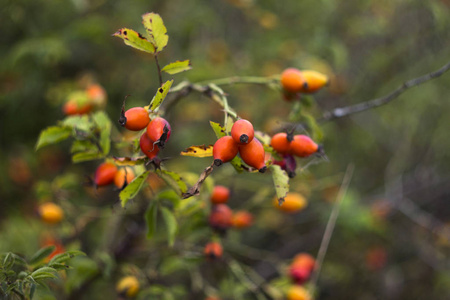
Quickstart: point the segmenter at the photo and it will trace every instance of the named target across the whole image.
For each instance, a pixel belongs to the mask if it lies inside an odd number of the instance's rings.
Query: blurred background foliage
[[[39,248],[39,233],[48,229],[37,220],[35,213],[36,202],[58,196],[66,211],[95,211],[95,217],[106,222],[96,222],[81,242],[82,250],[92,255],[99,243],[97,236],[104,230],[108,220],[119,213],[117,193],[109,190],[98,196],[82,186],[84,176],[92,174],[98,162],[71,165],[68,144],[33,151],[39,131],[63,117],[61,107],[69,91],[85,86],[87,82],[98,82],[107,90],[108,98],[107,114],[114,120],[118,118],[123,98],[130,93],[127,106],[147,105],[158,85],[156,69],[151,56],[124,46],[121,41],[110,36],[119,28],[128,27],[143,32],[140,15],[150,11],[160,13],[167,27],[170,38],[168,47],[159,58],[163,65],[177,59],[191,59],[193,70],[174,76],[176,84],[185,79],[194,82],[238,75],[271,76],[288,67],[317,70],[330,75],[330,86],[317,94],[312,112],[320,118],[321,112],[383,96],[407,80],[435,70],[449,61],[450,43],[450,0],[257,1],[253,0],[131,1],[111,0],[0,0],[0,167],[3,171],[0,175],[0,251],[13,251],[29,255]],[[347,165],[354,162],[355,170],[319,280],[320,299],[443,299],[450,294],[450,184],[450,141],[448,137],[450,102],[450,75],[446,75],[408,91],[388,105],[321,125],[324,133],[323,142],[329,161],[311,165],[291,182],[291,189],[306,194],[310,206],[302,213],[287,217],[271,210],[272,189],[270,176],[234,175],[234,170],[225,168],[213,176],[215,182],[228,186],[234,191],[231,207],[247,206],[256,215],[255,226],[246,231],[229,235],[231,255],[250,266],[268,281],[280,276],[283,264],[299,251],[317,252],[327,219]],[[194,93],[177,103],[167,117],[173,128],[172,140],[164,155],[174,159],[167,161],[167,167],[178,172],[200,173],[208,163],[207,159],[177,157],[179,152],[191,145],[214,143],[215,137],[208,120],[222,122],[222,113],[217,105]],[[252,120],[257,129],[273,134],[290,113],[293,104],[282,100],[282,94],[263,86],[247,85],[224,86],[231,105],[241,116]],[[112,286],[108,280],[100,280],[88,290],[93,298]],[[190,274],[181,274],[160,284],[171,285],[185,283]],[[69,217],[61,230],[71,231],[80,216],[68,213]],[[263,249],[270,252],[281,265],[275,265],[265,255],[257,256]],[[94,275],[99,271],[80,258],[79,264]],[[76,274],[68,281],[77,283]]]

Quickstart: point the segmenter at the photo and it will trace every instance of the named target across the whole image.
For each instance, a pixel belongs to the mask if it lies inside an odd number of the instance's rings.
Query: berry
[[[223,253],[223,249],[220,243],[216,242],[211,242],[207,244],[206,245],[204,249],[204,254],[207,258],[213,260],[222,257]]]
[[[132,169],[128,167],[124,167],[126,168],[122,168],[117,171],[114,178],[114,183],[117,188],[121,189],[123,188],[131,182],[135,177],[135,175]]]
[[[293,285],[295,286],[290,287],[287,293],[287,300],[311,300],[312,298],[309,292],[303,287],[298,285]]]
[[[117,168],[115,164],[108,162],[106,162],[102,164],[96,169],[94,180],[95,185],[98,186],[105,186],[110,184],[114,182],[114,179],[117,172]]]
[[[310,255],[306,253],[300,253],[294,257],[292,264],[290,265],[289,272],[290,277],[298,284],[302,284],[307,281],[310,277],[313,270],[315,266],[315,259]]]
[[[160,148],[164,148],[165,143],[167,142],[171,134],[171,127],[167,120],[164,120],[166,119],[159,117],[157,117],[154,119],[148,124],[147,129],[147,134],[150,139],[156,142],[157,142],[157,144]]]
[[[107,96],[106,92],[104,88],[98,84],[91,84],[86,88],[86,92],[89,98],[93,104],[97,107],[104,107],[106,104]]]
[[[63,107],[63,111],[65,115],[80,115],[89,113],[92,109],[92,105],[89,103],[82,103],[84,104],[78,103],[77,99],[71,99],[65,103]]]
[[[293,259],[291,266],[301,266],[308,270],[311,273],[315,266],[315,261],[314,257],[307,253],[298,253]]]
[[[253,221],[253,216],[250,212],[244,211],[239,211],[233,214],[232,223],[233,227],[240,229],[246,228],[251,226]]]
[[[297,93],[301,91],[305,88],[306,88],[307,84],[303,75],[301,71],[295,68],[289,68],[285,70],[284,70],[281,75],[281,84],[284,90],[291,93]]]
[[[123,126],[129,130],[135,131],[139,131],[145,128],[146,128],[150,121],[149,117],[148,112],[145,108],[141,107],[135,107],[128,109],[124,114],[119,120],[120,125]]]
[[[226,231],[232,224],[232,218],[233,214],[231,209],[225,204],[217,204],[212,207],[212,209],[211,213],[209,217],[209,223],[211,227],[219,231]]]
[[[230,195],[230,191],[227,187],[219,185],[218,185],[214,187],[213,190],[210,200],[211,200],[211,203],[216,204],[226,203],[228,200]]]
[[[274,150],[281,154],[285,154],[289,152],[290,151],[291,143],[293,137],[284,132],[282,133],[278,133],[273,136],[271,140],[270,144]]]
[[[224,163],[231,161],[237,154],[239,150],[238,146],[235,142],[231,136],[224,136],[217,140],[213,147],[213,151],[214,163],[216,166],[220,166]]]
[[[295,135],[293,140],[291,143],[291,153],[297,156],[302,157],[307,157],[319,151],[320,150],[318,144],[317,144],[309,137],[305,135]]]
[[[274,198],[273,203],[276,208],[284,212],[289,213],[295,213],[300,211],[304,209],[307,205],[307,201],[301,194],[292,192],[288,193],[284,199],[284,202],[280,205],[277,197]]]
[[[253,125],[248,121],[244,119],[240,119],[234,123],[231,129],[231,135],[235,142],[241,145],[250,143],[253,140],[254,136],[254,132]]]
[[[297,266],[291,266],[289,269],[289,275],[296,284],[302,284],[304,283],[310,278],[311,272],[309,271],[305,268]]]
[[[239,152],[241,157],[246,164],[259,170],[259,172],[264,173],[267,168],[265,165],[265,152],[262,144],[255,138],[248,144],[239,146]]]
[[[311,70],[303,70],[302,73],[303,76],[305,81],[306,81],[307,85],[303,87],[302,91],[306,93],[313,93],[317,91],[323,87],[324,86],[328,84],[329,80],[327,76],[319,72]]]
[[[125,295],[129,298],[132,298],[136,296],[139,291],[140,285],[138,279],[134,276],[127,276],[123,278],[117,283],[116,287],[116,291],[120,294]]]
[[[64,217],[64,213],[60,206],[54,203],[50,202],[48,202],[41,204],[38,208],[38,213],[41,217],[42,221],[48,224],[56,224],[62,221],[63,217]]]
[[[141,150],[148,158],[153,159],[157,155],[159,151],[159,147],[151,140],[145,132],[141,135],[140,142],[140,146]]]

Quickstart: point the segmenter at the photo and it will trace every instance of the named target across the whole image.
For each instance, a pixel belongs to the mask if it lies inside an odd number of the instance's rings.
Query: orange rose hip
[[[217,140],[213,147],[213,151],[214,163],[216,166],[220,166],[224,163],[231,161],[237,154],[239,150],[237,145],[231,136],[225,136]]]

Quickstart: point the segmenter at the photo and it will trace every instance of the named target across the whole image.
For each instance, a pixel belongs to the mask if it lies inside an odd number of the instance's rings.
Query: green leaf
[[[123,29],[120,29],[115,33],[112,35],[123,39],[125,44],[139,50],[150,53],[154,54],[155,52],[155,48],[153,44],[140,34],[137,32],[131,29],[125,28],[121,28]]]
[[[32,299],[33,299],[34,294],[36,289],[36,284],[32,283],[30,289],[29,298]]]
[[[30,276],[34,279],[36,280],[50,278],[55,278],[57,277],[53,274],[57,271],[53,268],[49,267],[42,267],[33,272]]]
[[[121,202],[122,207],[126,207],[125,206],[129,200],[133,199],[138,193],[142,187],[146,180],[148,176],[150,171],[146,171],[138,176],[133,180],[121,191],[119,195]]]
[[[95,144],[88,140],[75,140],[72,144],[71,149],[72,150],[70,150],[72,154],[82,152],[90,152],[92,153],[97,152],[98,154],[99,150],[98,148]]]
[[[167,228],[169,246],[172,247],[174,243],[175,239],[175,236],[177,232],[178,226],[176,219],[173,213],[169,209],[165,207],[161,207],[161,210],[163,218]]]
[[[216,135],[216,136],[218,139],[222,137],[226,136],[226,132],[224,127],[223,127],[218,123],[211,121],[210,120],[210,124]]]
[[[53,245],[46,247],[39,250],[30,258],[29,263],[30,264],[32,265],[38,263],[42,260],[50,255],[50,254],[57,248]]]
[[[156,50],[155,52],[157,53],[163,50],[163,49],[168,43],[169,38],[167,34],[167,30],[160,15],[155,13],[147,13],[142,16],[143,24],[146,29],[149,36],[149,40],[153,45]]]
[[[173,188],[177,190],[179,190],[180,194],[182,194],[186,192],[188,188],[186,184],[183,180],[180,175],[174,172],[165,170],[161,170],[162,176],[163,179]]]
[[[108,116],[107,116],[105,112],[101,111],[99,111],[93,115],[93,119],[95,122],[100,132],[99,142],[105,156],[109,154],[111,141],[110,140],[110,135],[111,131],[112,123]]]
[[[289,179],[288,174],[277,165],[271,165],[270,168],[272,171],[272,175],[276,192],[277,197],[281,203],[283,202],[289,190]]]
[[[14,264],[15,260],[15,259],[11,252],[7,253],[3,261],[2,268],[7,270],[8,269],[12,268]]]
[[[72,129],[70,127],[64,126],[51,126],[42,131],[41,132],[35,147],[36,151],[37,150],[47,145],[54,144],[62,141],[70,137],[72,133]]]
[[[163,71],[167,73],[172,75],[175,74],[192,69],[192,67],[189,60],[185,60],[183,61],[179,61],[173,62],[163,67],[162,70]]]
[[[175,210],[178,207],[181,201],[181,198],[179,194],[177,194],[177,192],[171,189],[167,189],[161,192],[157,195],[157,199],[161,200],[165,200],[170,201],[173,205]]]
[[[168,93],[173,83],[173,80],[169,80],[164,83],[163,84],[160,88],[158,88],[157,92],[150,103],[150,110],[154,112],[158,109],[164,100]]]
[[[76,250],[70,250],[72,251],[67,251],[67,252],[56,255],[52,258],[48,264],[51,268],[53,265],[54,264],[59,264],[64,262],[76,256],[86,256],[86,254],[84,252]]]
[[[234,159],[230,161],[231,164],[235,169],[238,173],[242,173],[244,170],[243,166],[243,162],[241,158],[237,156],[233,158]]]
[[[94,160],[99,159],[104,157],[103,153],[97,151],[95,152],[83,152],[77,153],[72,156],[72,161],[73,163],[77,163],[81,162]]]
[[[145,216],[148,230],[147,233],[147,238],[149,238],[153,237],[153,236],[156,231],[157,222],[158,202],[153,200],[154,201],[151,201],[146,212]]]

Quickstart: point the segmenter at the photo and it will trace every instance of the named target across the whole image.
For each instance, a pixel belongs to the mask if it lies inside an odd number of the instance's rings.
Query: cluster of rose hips
[[[280,80],[282,86],[284,91],[284,100],[290,101],[295,99],[299,99],[301,93],[312,93],[316,92],[323,87],[328,84],[329,80],[327,76],[319,72],[312,70],[299,70],[295,68],[288,68],[282,72]]]
[[[73,92],[69,95],[67,100],[64,104],[62,109],[65,115],[81,115],[89,113],[96,108],[102,108],[106,105],[107,97],[106,91],[98,84],[90,84],[86,89]]]
[[[300,253],[295,256],[289,268],[289,277],[293,280],[295,284],[288,290],[287,295],[287,300],[307,300],[311,299],[309,292],[302,286],[300,286],[310,279],[312,273],[315,267],[315,259],[310,255],[306,253]]]
[[[240,119],[234,123],[231,129],[231,136],[224,136],[217,140],[213,147],[214,165],[219,166],[230,161],[239,153],[240,156],[245,163],[263,173],[265,172],[267,168],[265,164],[265,152],[263,146],[259,140],[254,137],[254,129],[252,123],[244,119]]]
[[[135,174],[132,168],[128,167],[118,168],[114,163],[110,162],[104,162],[98,166],[95,172],[94,179],[94,183],[96,187],[106,186],[113,183],[118,189],[122,189],[135,178]]]

